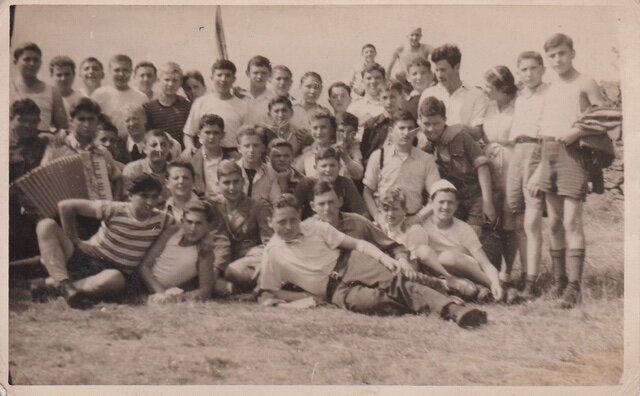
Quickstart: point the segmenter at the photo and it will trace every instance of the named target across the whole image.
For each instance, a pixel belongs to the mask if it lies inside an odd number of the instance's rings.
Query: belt
[[[335,266],[332,272],[330,273],[326,289],[326,301],[331,302],[332,297],[341,281],[344,275],[344,270],[346,269],[350,256],[351,252],[350,250],[342,249],[338,258]]]
[[[551,141],[549,142],[557,141],[557,138],[550,136],[542,136],[538,139],[540,139],[540,141]]]
[[[524,143],[534,143],[538,144],[541,143],[542,139],[540,138],[536,138],[528,136],[520,136],[515,139],[515,143],[517,144]]]

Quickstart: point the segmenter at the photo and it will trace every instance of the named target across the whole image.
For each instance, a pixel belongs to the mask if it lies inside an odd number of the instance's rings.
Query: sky
[[[542,51],[543,42],[554,33],[563,32],[573,37],[577,54],[574,63],[577,69],[598,79],[617,80],[616,56],[611,47],[617,47],[618,22],[614,8],[577,6],[435,6],[431,5],[375,6],[354,6],[222,6],[223,22],[229,56],[239,69],[237,84],[247,88],[247,80],[244,72],[248,59],[258,54],[268,57],[274,65],[285,64],[294,72],[294,83],[292,92],[295,96],[301,75],[307,71],[316,71],[322,76],[325,88],[335,81],[350,81],[354,68],[361,60],[360,54],[362,45],[372,42],[378,49],[378,61],[386,68],[394,49],[403,44],[411,27],[422,27],[424,42],[436,47],[447,42],[458,45],[462,53],[461,77],[467,82],[481,87],[483,72],[496,65],[506,65],[515,73],[516,59],[519,53],[526,50]],[[134,63],[145,60],[160,64],[167,61],[177,61],[184,70],[198,69],[208,78],[210,67],[217,57],[214,28],[215,6],[76,6],[18,5],[16,11],[13,44],[34,40],[44,52],[40,78],[49,81],[48,62],[56,55],[66,54],[78,63],[87,56],[95,56],[106,64],[111,55],[124,52],[133,58]],[[326,104],[326,88],[320,102]]]

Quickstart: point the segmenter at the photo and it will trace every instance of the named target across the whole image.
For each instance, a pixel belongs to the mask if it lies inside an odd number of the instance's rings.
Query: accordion
[[[45,217],[55,217],[58,213],[57,205],[62,199],[79,198],[94,200],[112,200],[113,197],[109,180],[107,164],[103,156],[95,153],[83,152],[60,158],[35,168],[12,183],[11,187],[19,190],[25,205],[33,209],[39,215]]]

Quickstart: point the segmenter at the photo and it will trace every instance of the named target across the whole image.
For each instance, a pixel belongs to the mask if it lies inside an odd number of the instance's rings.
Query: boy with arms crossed
[[[310,296],[327,301],[349,310],[366,314],[395,315],[406,313],[426,314],[433,310],[443,318],[454,320],[462,327],[477,327],[486,321],[486,313],[479,310],[459,305],[456,301],[430,288],[407,280],[405,273],[410,276],[412,271],[403,268],[398,261],[386,255],[371,243],[345,235],[325,222],[310,219],[301,223],[297,200],[292,195],[284,194],[275,203],[270,223],[275,233],[265,248],[258,287],[263,298],[273,297],[290,301]],[[284,282],[293,284],[305,290],[301,292],[281,290]]]
[[[579,128],[573,126],[582,112],[592,105],[604,105],[605,101],[595,80],[577,71],[572,64],[575,54],[572,39],[565,34],[556,34],[547,40],[544,45],[545,52],[551,66],[558,75],[558,79],[551,83],[545,95],[540,131],[542,142],[541,162],[530,182],[534,189],[538,188],[545,193],[550,224],[551,253],[557,294],[562,293],[561,307],[571,309],[580,301],[581,291],[580,285],[584,265],[585,249],[585,241],[582,217],[583,204],[586,199],[588,174],[579,159],[577,144],[581,136]]]

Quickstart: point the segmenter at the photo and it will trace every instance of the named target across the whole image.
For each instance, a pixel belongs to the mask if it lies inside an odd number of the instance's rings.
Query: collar
[[[92,142],[83,148],[82,148],[80,143],[76,138],[74,134],[75,133],[70,133],[64,138],[65,144],[74,150],[77,151],[83,150],[84,151],[89,151],[93,150],[96,146]]]
[[[167,210],[170,210],[175,207],[174,203],[174,199],[173,196],[170,196],[166,201],[166,206]],[[192,190],[191,195],[191,196],[188,202],[186,203],[188,203],[199,200],[199,198]]]
[[[540,92],[544,90],[548,85],[548,83],[544,82],[543,82],[536,87],[532,89],[526,86],[520,91],[520,95],[522,95],[528,97]]]
[[[141,160],[142,171],[145,173],[152,175],[162,176],[163,179],[166,178],[167,173],[166,170],[166,166],[164,172],[160,174],[153,171],[153,170],[150,165],[150,162],[148,158],[144,158],[139,160],[140,162]]]
[[[132,140],[131,136],[128,136],[127,141],[127,149],[129,152],[133,149],[134,145],[138,146],[139,151],[142,153],[145,147],[144,139],[137,143]]]
[[[416,149],[414,148],[416,147],[411,147],[410,151],[408,153],[404,153],[400,152],[396,146],[394,145],[392,150],[390,150],[392,156],[396,156],[400,157],[403,161],[409,158],[412,158]]]

